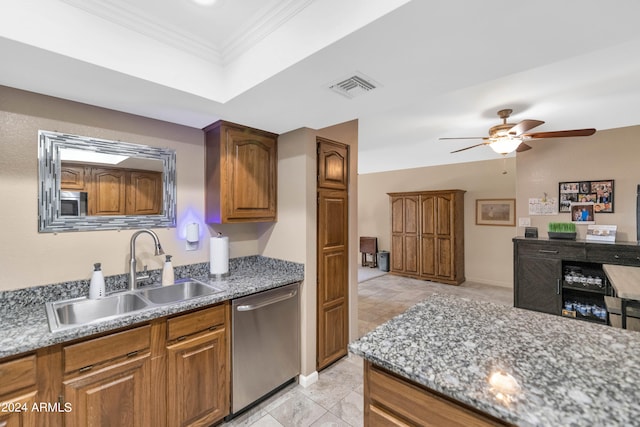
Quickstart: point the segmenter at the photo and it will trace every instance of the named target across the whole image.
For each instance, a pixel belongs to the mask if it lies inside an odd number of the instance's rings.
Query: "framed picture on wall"
[[[614,180],[599,180],[595,181],[585,181],[563,182],[559,183],[559,213],[568,212],[572,212],[571,205],[575,203],[594,203],[594,213],[614,213]]]
[[[571,210],[571,221],[578,224],[595,224],[594,215],[594,208],[595,204],[591,202],[579,202],[577,203],[572,203],[570,208]]]
[[[514,226],[515,226],[515,199],[476,199],[476,225]]]

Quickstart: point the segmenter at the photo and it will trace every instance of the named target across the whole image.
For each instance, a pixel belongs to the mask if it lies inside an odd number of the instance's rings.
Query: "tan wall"
[[[614,213],[603,213],[595,215],[596,224],[617,225],[618,229],[617,241],[636,241],[636,198],[637,186],[640,182],[640,169],[639,165],[640,153],[640,125],[610,130],[599,131],[591,137],[533,141],[530,145],[535,148],[517,155],[517,169],[518,173],[517,188],[518,202],[517,213],[519,217],[531,217],[531,226],[538,227],[539,237],[547,237],[547,226],[549,222],[567,222],[571,221],[569,213],[546,216],[529,216],[527,202],[529,198],[542,198],[546,192],[550,197],[558,197],[558,182],[614,179]],[[585,238],[587,225],[577,225],[578,238]],[[524,228],[519,228],[519,235],[524,235]]]
[[[516,234],[516,227],[475,225],[475,199],[507,198],[515,198],[516,190],[515,159],[509,158],[505,162],[501,159],[489,161],[467,163],[370,174],[359,175],[359,217],[358,230],[359,236],[370,236],[377,237],[379,250],[390,250],[390,213],[388,192],[451,189],[465,189],[465,273],[467,281],[471,281],[509,287],[513,285],[512,246],[511,240]],[[506,166],[507,174],[501,174]]]
[[[357,194],[357,121],[350,121],[342,124],[319,130],[303,128],[279,136],[278,144],[279,170],[278,189],[278,223],[271,225],[264,224],[260,230],[259,245],[263,255],[305,263],[305,279],[301,294],[301,373],[307,377],[316,370],[316,286],[317,268],[316,229],[317,207],[316,195],[317,171],[316,137],[319,136],[350,145],[350,195]],[[357,244],[350,244],[350,331],[352,340],[357,336]],[[355,243],[357,236],[357,197],[351,196],[350,201],[349,225],[350,229],[350,241]]]
[[[128,272],[129,241],[134,230],[73,232],[54,234],[37,232],[37,190],[38,186],[37,133],[40,129],[175,149],[177,153],[177,203],[178,225],[187,218],[202,221],[204,205],[204,135],[200,130],[0,86],[0,199],[3,207],[0,211],[0,234],[2,241],[0,248],[0,290],[15,289],[90,277],[93,263],[101,262],[106,276]],[[167,254],[173,255],[175,266],[208,261],[208,237],[221,231],[230,236],[230,251],[232,257],[256,254],[258,250],[256,225],[231,225],[208,227],[202,223],[200,250],[186,251],[180,228],[156,230]],[[163,257],[152,256],[152,240],[142,235],[138,241],[138,264],[147,264],[149,269],[162,268]]]

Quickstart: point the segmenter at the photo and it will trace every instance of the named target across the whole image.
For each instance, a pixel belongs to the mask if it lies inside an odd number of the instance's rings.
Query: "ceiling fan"
[[[482,139],[484,142],[450,152],[455,153],[483,145],[488,145],[497,153],[505,155],[514,151],[519,152],[525,151],[532,148],[523,141],[538,139],[567,137],[586,136],[592,135],[597,131],[594,128],[545,132],[527,133],[526,132],[546,122],[538,120],[524,120],[516,124],[506,122],[513,111],[510,109],[504,109],[497,112],[498,116],[503,120],[503,124],[495,125],[489,129],[489,136],[485,137],[461,137],[439,138],[440,140],[463,139]]]

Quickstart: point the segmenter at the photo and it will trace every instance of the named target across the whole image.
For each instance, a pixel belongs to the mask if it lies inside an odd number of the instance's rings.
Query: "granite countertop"
[[[350,351],[377,365],[505,421],[521,426],[628,426],[640,424],[640,333],[506,306],[449,296],[434,295],[348,345]],[[509,383],[507,388],[488,382],[494,372],[511,375],[517,384]]]
[[[102,321],[50,333],[44,302],[63,298],[49,299],[43,295],[43,287],[49,297],[56,292],[55,285],[12,292],[6,291],[0,295],[0,358],[19,354],[103,332],[120,328],[205,306],[297,282],[304,280],[304,268],[302,264],[258,256],[252,256],[230,265],[230,275],[222,279],[209,279],[207,275],[189,275],[196,279],[224,290],[222,292],[181,302],[152,307],[114,319]],[[204,274],[201,268],[199,273]]]

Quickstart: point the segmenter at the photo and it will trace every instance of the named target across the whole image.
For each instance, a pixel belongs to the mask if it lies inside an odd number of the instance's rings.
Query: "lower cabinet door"
[[[33,406],[37,404],[36,400],[37,392],[35,391],[29,392],[10,397],[0,396],[0,427],[35,427],[39,410]]]
[[[549,259],[533,257],[521,256],[518,261],[516,269],[515,302],[516,307],[543,312],[556,315],[561,315],[562,300],[560,289],[560,281],[562,277],[562,261],[558,259]]]
[[[229,413],[229,386],[227,378],[225,330],[221,329],[181,341],[167,347],[167,425],[172,427],[185,426],[207,426],[221,419]]]
[[[148,426],[150,422],[151,401],[150,384],[150,357],[149,354],[113,364],[64,381],[63,386],[65,401],[71,405],[70,411],[64,413],[65,426],[87,427],[98,426],[130,426],[141,427]]]

